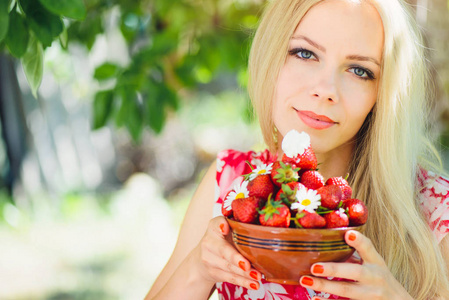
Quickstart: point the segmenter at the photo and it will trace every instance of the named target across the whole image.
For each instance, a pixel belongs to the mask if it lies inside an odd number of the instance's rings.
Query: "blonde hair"
[[[359,131],[354,156],[350,166],[350,181],[356,197],[365,200],[370,214],[364,232],[370,238],[392,273],[414,299],[430,299],[438,296],[449,297],[449,282],[445,263],[437,242],[422,213],[418,202],[417,177],[419,167],[430,168],[441,166],[441,162],[429,139],[426,125],[428,106],[427,68],[424,56],[421,35],[407,8],[398,1],[388,0],[371,0],[382,19],[385,35],[382,67],[377,100],[374,108]],[[249,94],[259,121],[265,141],[272,152],[277,150],[273,133],[272,106],[278,74],[286,59],[289,41],[299,22],[311,7],[322,0],[274,0],[266,7],[257,31],[254,37],[249,60]]]

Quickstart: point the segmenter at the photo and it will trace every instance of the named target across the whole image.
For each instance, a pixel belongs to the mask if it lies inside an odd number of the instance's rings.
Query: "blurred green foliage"
[[[175,1],[157,0],[0,0],[0,50],[10,54],[21,60],[28,81],[35,98],[42,79],[44,50],[55,42],[59,42],[64,49],[72,42],[80,43],[91,50],[98,36],[107,33],[112,9],[119,12],[118,26],[127,44],[130,63],[124,67],[111,62],[107,62],[97,67],[93,77],[105,88],[96,94],[93,101],[93,128],[98,129],[112,120],[117,127],[125,127],[137,142],[144,128],[148,127],[159,134],[165,123],[168,112],[178,110],[180,99],[180,92],[187,90],[196,90],[201,85],[220,80],[218,75],[229,72],[234,73],[237,81],[244,84],[246,64],[252,30],[256,25],[263,0],[179,0]]]

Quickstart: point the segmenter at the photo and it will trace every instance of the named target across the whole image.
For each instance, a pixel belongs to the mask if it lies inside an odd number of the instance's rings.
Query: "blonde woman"
[[[177,243],[171,258],[147,295],[147,299],[207,299],[216,287],[221,299],[340,299],[449,299],[448,265],[449,259],[449,180],[435,174],[438,158],[426,136],[426,71],[420,35],[402,2],[395,0],[273,0],[267,6],[253,41],[250,57],[250,94],[269,151],[258,153],[229,150],[219,153],[217,163],[211,166],[195,194],[186,214]],[[229,244],[229,225],[220,214],[224,193],[248,171],[245,161],[268,163],[283,155],[278,143],[291,128],[309,133],[324,178],[348,174],[356,197],[365,201],[371,214],[363,232],[349,231],[345,237],[348,244],[356,249],[364,263],[321,263],[311,266],[312,276],[303,276],[297,286],[269,283]]]

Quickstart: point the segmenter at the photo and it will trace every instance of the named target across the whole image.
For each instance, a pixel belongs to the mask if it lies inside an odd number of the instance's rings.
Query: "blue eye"
[[[366,71],[360,68],[354,68],[354,74],[361,77],[366,77],[367,75]]]
[[[315,57],[314,53],[311,51],[301,48],[296,48],[289,51],[289,54],[303,60],[307,60],[314,59]]]
[[[302,50],[298,52],[297,55],[302,58],[306,59],[310,59],[313,55],[310,51],[304,50]]]
[[[350,68],[350,71],[362,79],[368,80],[369,79],[373,79],[375,78],[373,73],[370,71],[366,69],[359,67],[358,67],[355,66]]]

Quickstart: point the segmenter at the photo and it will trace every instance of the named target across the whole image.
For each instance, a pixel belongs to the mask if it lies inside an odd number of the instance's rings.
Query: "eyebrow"
[[[307,37],[302,35],[297,35],[299,36],[292,36],[292,38],[290,39],[297,40],[304,40],[314,47],[325,53],[326,53],[326,49],[322,46],[313,41]],[[367,61],[372,62],[381,67],[380,62],[374,58],[366,56],[356,55],[349,55],[345,58],[351,60],[363,61]]]

